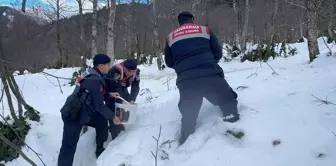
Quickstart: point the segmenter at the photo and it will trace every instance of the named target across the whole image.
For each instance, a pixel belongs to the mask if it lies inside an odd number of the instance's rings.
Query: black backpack
[[[60,111],[62,115],[63,116],[69,120],[78,120],[82,111],[84,103],[90,110],[89,114],[93,114],[91,113],[95,110],[92,107],[91,100],[92,102],[90,93],[88,90],[81,86],[81,83],[85,80],[83,79],[82,79],[78,81],[79,85],[76,85],[75,89],[74,89],[73,93],[68,96],[65,103],[61,109]],[[89,76],[90,75],[86,76],[85,77],[85,78]]]

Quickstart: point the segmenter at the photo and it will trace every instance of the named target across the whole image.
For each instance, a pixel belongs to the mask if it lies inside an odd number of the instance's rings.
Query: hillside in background
[[[157,15],[158,19],[158,26],[159,49],[162,53],[165,43],[166,35],[173,29],[178,26],[176,19],[179,12],[184,11],[191,11],[195,16],[196,23],[208,25],[215,33],[221,42],[229,43],[231,45],[238,44],[242,35],[242,31],[245,23],[247,23],[246,41],[253,43],[270,43],[270,36],[275,37],[271,40],[278,43],[285,42],[296,42],[304,35],[307,39],[308,34],[307,27],[307,16],[305,10],[299,7],[283,1],[256,0],[249,4],[248,16],[248,22],[245,21],[245,6],[243,0],[235,1],[230,0],[212,1],[197,1],[193,0],[173,1],[161,0],[157,2],[158,11]],[[7,7],[0,7],[1,12],[0,16],[0,20],[5,21],[0,26],[4,39],[4,52],[8,61],[12,62],[9,67],[17,69],[19,67],[32,71],[40,70],[46,67],[54,67],[59,57],[56,40],[56,21],[47,24],[44,19],[42,21],[29,10],[28,14],[24,15],[19,12]],[[153,53],[153,44],[154,40],[153,31],[152,4],[140,3],[136,1],[132,1],[132,3],[117,5],[116,14],[116,18],[114,26],[115,57],[120,58],[133,57],[134,53],[148,55]],[[92,23],[92,13],[88,13],[84,15],[84,44],[80,46],[79,16],[77,15],[60,20],[61,32],[61,47],[64,53],[68,58],[66,66],[80,66],[82,56],[91,57]],[[98,52],[106,53],[106,43],[108,16],[108,12],[106,8],[102,8],[98,13],[97,38],[97,46]],[[329,23],[335,26],[336,18],[333,13],[328,13],[330,5],[326,3],[321,3],[319,13],[319,36],[328,34],[328,30],[332,28]],[[11,27],[7,26],[8,22],[8,16],[3,16],[3,12],[12,13],[12,18]],[[43,13],[41,9],[36,8],[36,13]],[[47,17],[44,14],[41,18]]]

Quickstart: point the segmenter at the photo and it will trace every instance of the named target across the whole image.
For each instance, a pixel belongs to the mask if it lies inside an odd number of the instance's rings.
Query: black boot
[[[120,133],[120,132],[125,130],[125,129],[124,125],[120,124],[121,125],[116,125],[110,128],[110,131],[112,138],[113,141]]]
[[[96,151],[95,153],[97,158],[100,156],[105,149],[103,146],[97,146]]]

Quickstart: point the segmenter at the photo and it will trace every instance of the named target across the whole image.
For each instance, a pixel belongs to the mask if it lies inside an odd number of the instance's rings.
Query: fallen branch
[[[29,158],[24,154],[20,148],[15,145],[2,134],[0,132],[0,138],[4,143],[8,145],[16,151],[29,163],[33,166],[37,166],[37,164],[36,164]]]
[[[324,42],[324,43],[328,49],[329,50],[329,54],[326,56],[331,56],[332,55],[332,51],[328,45],[327,44],[323,36],[322,38]]]
[[[171,144],[176,141],[174,140],[168,140],[166,141],[162,143],[161,143],[160,147],[161,149],[164,145],[169,144],[169,150],[171,148]]]
[[[162,126],[160,124],[160,130],[159,131],[158,138],[156,138],[153,136],[152,135],[153,139],[157,140],[156,141],[156,153],[154,154],[152,150],[151,152],[155,160],[155,166],[157,166],[157,162],[159,147],[159,138],[160,140]]]
[[[271,66],[268,62],[264,62],[273,70],[273,74],[279,75]]]
[[[59,79],[57,78],[58,83],[60,90],[61,93],[63,94],[63,93],[60,83]]]
[[[239,86],[235,89],[240,90],[240,89],[243,90],[245,89],[249,87],[246,86]]]
[[[335,137],[336,135],[333,131],[332,133]]]
[[[259,75],[257,73],[258,69],[257,67],[257,71],[253,73],[253,69],[251,75],[245,78],[247,79],[254,75],[257,76]]]
[[[8,122],[6,118],[2,115],[0,115],[1,117],[5,122],[5,125],[6,123],[15,134],[19,140],[23,142],[29,149],[33,151],[33,152],[39,159],[43,164],[45,166],[46,166],[46,165],[40,157],[41,155],[42,157],[42,155],[38,153],[27,144],[19,135],[12,127]]]
[[[4,89],[3,87],[1,91],[0,102],[2,102],[4,94],[5,87]]]
[[[327,95],[325,100],[323,100],[321,99],[311,94],[311,95],[319,101],[322,103],[320,104],[319,105],[319,106],[323,104],[329,105],[330,103],[332,105],[336,105],[336,104],[328,101],[327,100]]]
[[[175,77],[172,77],[168,79],[167,77],[167,81],[163,83],[162,84],[162,85],[167,84],[168,91],[169,89],[170,91],[169,85],[169,81],[173,79]]]

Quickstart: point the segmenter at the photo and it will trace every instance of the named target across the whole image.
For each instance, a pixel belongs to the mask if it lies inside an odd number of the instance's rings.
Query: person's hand
[[[120,120],[116,115],[113,119],[113,123],[116,125],[119,125],[120,124]]]
[[[118,97],[119,99],[120,95],[118,92],[113,92],[109,93],[110,96],[117,99]]]

